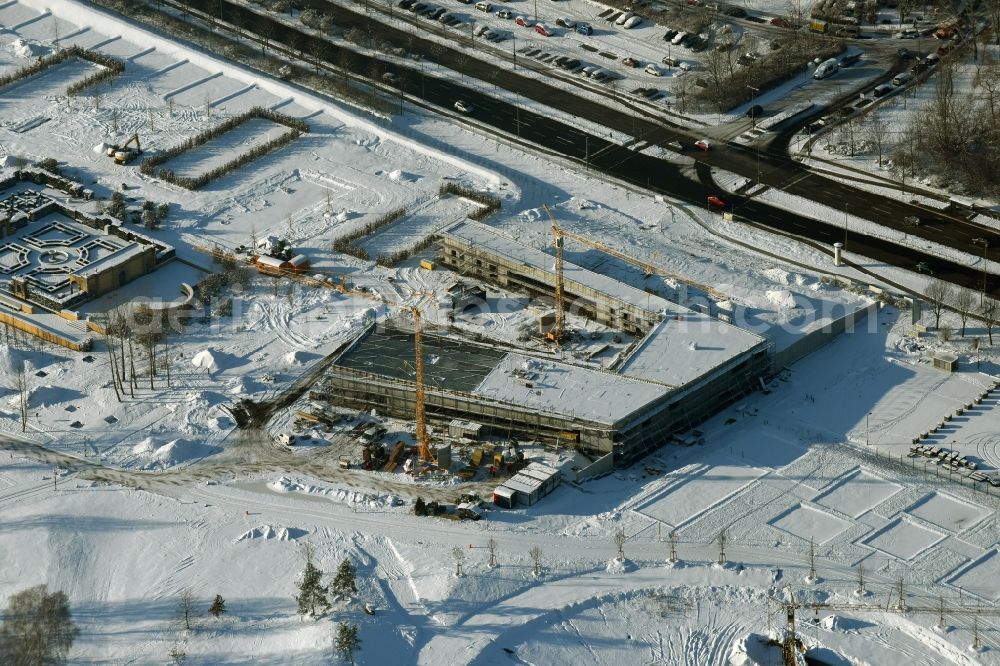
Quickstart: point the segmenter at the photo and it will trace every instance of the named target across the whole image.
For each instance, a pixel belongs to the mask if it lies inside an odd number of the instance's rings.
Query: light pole
[[[754,107],[755,105],[755,95],[759,93],[759,89],[753,86],[747,85],[746,87],[751,90],[751,108],[750,108],[752,124],[752,129],[756,130],[756,119],[757,113]],[[760,159],[759,142],[755,141],[757,164],[757,184],[759,188],[761,182]]]
[[[872,412],[868,412],[866,415],[866,447],[870,445],[869,432],[869,418]]]
[[[845,250],[847,245],[848,225],[848,208],[849,204],[845,202],[844,207],[844,248]]]
[[[983,245],[983,287],[981,293],[981,301],[980,306],[984,306],[985,293],[987,286],[987,250],[989,246],[989,240],[983,237],[979,237],[972,239],[972,244]]]

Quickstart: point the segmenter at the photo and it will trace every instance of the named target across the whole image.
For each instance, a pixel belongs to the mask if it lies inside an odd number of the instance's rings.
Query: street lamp
[[[869,432],[869,417],[871,416],[871,412],[866,413],[866,447],[870,445]]]
[[[753,86],[747,85],[746,87],[751,90],[751,106],[750,108],[752,124],[752,129],[756,130],[756,119],[757,113],[754,107],[755,105],[755,95],[759,93],[759,89]],[[759,188],[761,182],[760,161],[759,141],[755,140],[754,144],[756,149],[757,167],[757,184]]]
[[[972,244],[983,245],[983,287],[981,293],[981,301],[980,306],[984,306],[985,293],[987,286],[987,252],[989,245],[988,239],[982,237],[979,237],[972,239]]]
[[[848,210],[849,204],[845,202],[844,207],[844,248],[845,250],[847,245],[848,225]]]

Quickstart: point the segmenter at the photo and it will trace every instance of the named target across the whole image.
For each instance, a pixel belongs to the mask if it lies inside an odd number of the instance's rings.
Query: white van
[[[630,12],[625,12],[617,19],[615,23],[619,26],[623,26],[627,21],[635,16],[635,14]]]
[[[836,58],[832,58],[817,66],[813,74],[813,78],[817,80],[824,79],[838,71],[839,67],[839,63]]]
[[[475,6],[477,10],[485,12],[490,12],[493,6],[488,2],[477,2]]]
[[[623,26],[624,29],[631,29],[641,23],[642,18],[638,16],[633,16],[624,23]]]

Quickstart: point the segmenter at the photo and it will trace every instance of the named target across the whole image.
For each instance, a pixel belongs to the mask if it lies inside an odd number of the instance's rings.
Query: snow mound
[[[273,527],[269,525],[264,525],[251,529],[239,536],[235,541],[238,542],[255,539],[286,541],[292,541],[307,535],[308,531],[297,528]]]
[[[17,167],[17,158],[13,155],[6,155],[0,158],[0,168],[9,167]]]
[[[205,369],[209,372],[213,372],[218,371],[219,367],[213,354],[208,348],[196,354],[192,359],[192,365],[197,368]]]
[[[282,477],[268,484],[268,487],[277,492],[296,492],[305,490],[307,488],[299,483],[287,477]]]
[[[780,664],[782,660],[781,651],[777,645],[769,645],[766,637],[756,634],[750,634],[735,641],[728,655],[728,665],[733,666],[768,666],[772,664]]]
[[[342,223],[347,221],[354,216],[353,211],[343,210],[336,215],[336,220]]]
[[[22,58],[33,58],[47,53],[49,49],[43,45],[21,38],[17,38],[8,46],[9,50],[13,52],[15,56]]]
[[[766,292],[767,300],[777,306],[783,309],[793,309],[803,307],[796,295],[789,291],[790,290],[770,290]]]
[[[616,557],[609,560],[606,566],[606,572],[614,574],[622,574],[635,569],[635,565],[627,559],[619,559]]]
[[[103,142],[98,144],[93,147],[93,152],[99,154],[104,155],[111,146],[108,144]]]
[[[151,453],[162,445],[159,441],[152,438],[146,438],[131,448],[131,453],[135,455],[142,455]]]
[[[200,459],[220,451],[219,448],[183,439],[177,439],[160,446],[155,446],[154,440],[144,441],[134,447],[133,451],[137,456],[142,469],[164,469],[188,462]],[[141,451],[135,451],[141,447]]]
[[[828,615],[820,620],[820,626],[827,630],[837,630],[841,629],[839,619],[836,615]]]
[[[13,376],[21,362],[20,356],[17,350],[12,348],[5,343],[0,346],[0,376],[9,377]]]
[[[292,365],[301,365],[307,362],[311,357],[311,355],[305,352],[299,351],[291,351],[285,355],[284,359],[287,364]]]

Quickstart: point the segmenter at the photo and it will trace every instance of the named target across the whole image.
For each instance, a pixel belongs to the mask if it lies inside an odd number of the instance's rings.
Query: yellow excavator
[[[121,146],[115,145],[109,146],[106,152],[107,156],[112,157],[117,164],[126,164],[130,162],[142,153],[141,147],[138,134],[136,133],[127,141]],[[134,142],[135,146],[131,147]]]

